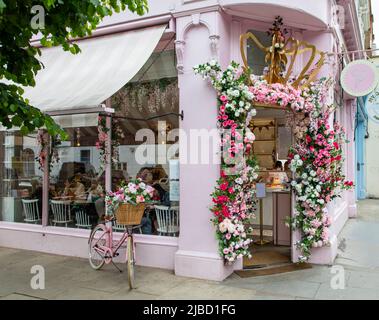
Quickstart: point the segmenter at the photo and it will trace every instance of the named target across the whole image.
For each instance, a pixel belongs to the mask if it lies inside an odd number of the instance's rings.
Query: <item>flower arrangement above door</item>
[[[316,78],[325,61],[325,53],[318,51],[314,45],[291,38],[286,38],[286,31],[283,27],[282,18],[277,17],[269,30],[271,45],[265,48],[251,32],[241,35],[241,53],[244,67],[232,61],[224,72],[216,60],[194,67],[194,71],[205,79],[209,79],[218,94],[218,126],[222,132],[221,146],[222,150],[221,176],[212,194],[212,220],[216,228],[220,254],[227,262],[231,263],[244,256],[251,257],[249,249],[250,243],[245,226],[256,210],[255,183],[257,176],[258,164],[252,152],[252,147],[255,137],[249,128],[249,123],[259,107],[286,110],[295,141],[288,156],[291,170],[295,173],[291,184],[295,195],[295,211],[287,223],[300,230],[302,235],[296,245],[300,251],[299,262],[305,262],[310,258],[312,248],[321,247],[329,244],[329,228],[331,220],[327,210],[327,204],[339,195],[340,190],[352,188],[353,183],[344,179],[343,168],[342,145],[344,141],[344,131],[338,123],[328,124],[336,106],[327,104],[329,90],[334,84],[332,79]],[[247,39],[252,39],[260,49],[265,52],[266,72],[262,75],[253,75],[247,63],[244,44]],[[293,71],[296,60],[305,53],[310,58],[296,76]]]

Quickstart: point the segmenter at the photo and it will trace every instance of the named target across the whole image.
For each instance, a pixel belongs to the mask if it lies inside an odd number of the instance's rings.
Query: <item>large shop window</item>
[[[1,184],[0,189],[0,221],[31,223],[34,224],[41,224],[42,210],[42,172],[39,168],[38,163],[35,159],[39,149],[37,144],[36,135],[32,134],[25,136],[21,135],[19,131],[4,131],[0,131],[0,144],[1,142],[0,155],[1,166],[0,173],[0,180]]]
[[[49,196],[49,224],[53,226],[84,228],[90,229],[92,225],[96,224],[104,213],[105,175],[104,171],[100,164],[100,151],[96,148],[96,144],[98,137],[98,115],[89,113],[87,114],[81,114],[65,116],[60,116],[55,119],[65,130],[69,136],[68,140],[60,143],[54,146],[56,154],[58,155],[58,161],[53,162],[50,173]]]
[[[119,149],[119,162],[114,164],[112,172],[112,188],[116,188],[120,177],[126,180],[140,178],[155,189],[155,205],[146,210],[140,230],[141,233],[165,236],[178,236],[179,232],[179,147],[178,143],[179,113],[179,97],[177,73],[172,39],[160,42],[157,48],[165,48],[156,50],[143,67],[132,80],[114,95],[111,100],[111,105],[116,110],[113,122],[117,120],[117,126],[122,133]],[[115,226],[120,231],[124,230],[122,226]]]

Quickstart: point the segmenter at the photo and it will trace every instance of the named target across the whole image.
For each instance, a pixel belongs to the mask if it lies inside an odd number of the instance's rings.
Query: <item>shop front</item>
[[[83,53],[74,57],[56,48],[42,49],[46,69],[37,76],[37,87],[26,92],[32,103],[50,114],[67,131],[68,139],[64,141],[44,135],[43,130],[24,137],[17,130],[1,132],[1,160],[4,164],[0,177],[2,184],[1,201],[0,246],[13,247],[86,258],[88,239],[91,227],[105,212],[104,193],[115,189],[120,182],[141,177],[157,190],[157,199],[162,206],[177,208],[176,233],[160,233],[158,212],[147,213],[135,236],[137,264],[174,270],[177,275],[216,280],[223,280],[235,270],[280,262],[297,262],[301,253],[295,244],[302,236],[299,230],[286,226],[287,217],[294,216],[296,209],[295,196],[290,185],[295,173],[290,168],[289,153],[297,134],[289,124],[288,110],[255,105],[256,114],[247,125],[255,137],[251,152],[260,164],[255,181],[254,215],[244,226],[254,228],[247,238],[252,239],[252,259],[240,257],[229,264],[219,253],[219,244],[215,234],[215,226],[210,223],[213,192],[221,171],[220,144],[209,132],[217,132],[218,98],[216,90],[194,73],[193,66],[215,60],[225,69],[232,59],[243,65],[242,50],[253,73],[261,76],[267,64],[264,54],[251,39],[240,43],[240,35],[252,32],[263,46],[269,46],[271,39],[266,33],[276,16],[281,15],[290,35],[314,45],[322,52],[332,52],[336,45],[335,35],[328,31],[328,0],[309,5],[299,1],[289,9],[282,1],[270,1],[264,4],[253,1],[186,1],[170,6],[164,1],[151,4],[150,13],[142,18],[121,14],[103,24],[91,38],[78,41]],[[334,219],[327,246],[313,247],[309,262],[330,264],[336,256],[338,235],[356,201],[344,191],[341,201],[328,204],[328,212]],[[351,180],[355,172],[349,169],[353,157],[345,149],[346,177]],[[342,107],[339,111],[341,125],[349,125],[351,116]],[[302,57],[293,64],[293,74],[299,74],[306,63]],[[333,76],[331,69],[324,65],[318,76]],[[208,138],[211,148],[202,148],[200,143]],[[331,91],[328,100],[334,99]]]

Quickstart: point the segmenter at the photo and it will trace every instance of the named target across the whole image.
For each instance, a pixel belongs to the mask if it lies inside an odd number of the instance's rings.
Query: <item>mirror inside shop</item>
[[[254,134],[256,139],[253,145],[253,152],[258,162],[259,168],[256,186],[257,196],[257,209],[254,217],[250,221],[250,225],[253,229],[253,237],[252,252],[255,259],[244,259],[244,268],[253,268],[289,262],[290,256],[291,230],[285,225],[286,217],[291,216],[291,202],[290,181],[292,174],[289,168],[288,153],[293,140],[292,130],[286,123],[288,115],[286,111],[275,108],[257,108],[257,115],[250,121],[250,129]]]

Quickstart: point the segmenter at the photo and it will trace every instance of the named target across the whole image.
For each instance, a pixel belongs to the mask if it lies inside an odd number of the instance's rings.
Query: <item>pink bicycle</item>
[[[121,272],[122,272],[113,261],[113,258],[119,256],[118,251],[125,242],[127,247],[126,253],[128,276],[128,281],[130,289],[134,289],[134,274],[135,254],[135,250],[133,238],[133,226],[140,224],[145,207],[144,205],[133,206],[125,204],[121,204],[116,215],[118,224],[123,224],[126,228],[120,240],[115,242],[113,239],[113,228],[112,228],[114,216],[107,216],[104,224],[98,224],[92,231],[88,243],[89,247],[89,263],[93,269],[98,270],[104,266],[102,265],[111,263]]]

